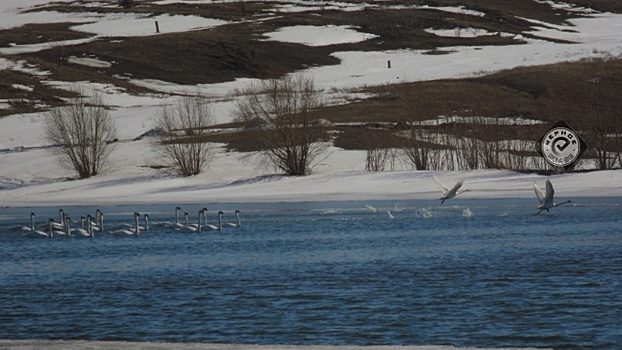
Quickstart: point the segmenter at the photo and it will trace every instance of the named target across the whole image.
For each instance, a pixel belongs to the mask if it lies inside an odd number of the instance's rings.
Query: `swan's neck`
[[[137,236],[140,232],[139,220],[138,215],[135,215],[135,232]]]
[[[93,238],[94,238],[94,233],[93,226],[92,217],[89,216],[87,219],[87,231],[90,237]]]
[[[65,223],[66,233],[69,238],[71,236],[70,227],[70,222],[69,224],[70,218],[68,217],[66,217]]]

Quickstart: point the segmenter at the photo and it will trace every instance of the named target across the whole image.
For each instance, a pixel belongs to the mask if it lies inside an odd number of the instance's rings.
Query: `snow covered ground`
[[[163,103],[173,102],[175,98],[165,96],[130,96],[111,86],[82,83],[104,93],[105,102],[114,108],[111,113],[119,128],[119,140],[106,173],[87,180],[67,180],[75,175],[62,167],[46,148],[40,114],[14,115],[0,118],[0,206],[23,206],[85,204],[176,203],[362,200],[371,199],[438,199],[440,194],[432,179],[434,174],[448,184],[464,177],[467,198],[534,197],[532,183],[536,181],[543,186],[544,176],[497,170],[450,172],[410,171],[398,163],[393,170],[378,173],[364,172],[365,152],[332,148],[326,158],[315,167],[313,176],[287,178],[274,175],[248,155],[228,152],[219,147],[210,166],[202,175],[184,178],[148,167],[158,163],[147,139],[131,141],[152,128],[154,115]],[[337,98],[339,89],[378,84],[471,76],[519,66],[536,65],[598,57],[619,57],[622,50],[622,14],[595,13],[586,18],[573,20],[571,27],[534,22],[532,34],[571,41],[575,44],[563,44],[531,39],[527,45],[495,47],[453,47],[447,55],[426,55],[414,49],[384,52],[341,52],[334,55],[341,59],[341,65],[309,68],[304,73],[313,77],[317,85]],[[20,14],[19,9],[49,2],[45,0],[3,0],[0,4],[0,29],[36,22],[75,22],[77,28],[100,35],[115,35],[110,28],[123,28],[124,35],[145,35],[152,30],[153,19],[143,20],[134,15],[83,13],[48,13]],[[568,198],[599,196],[622,196],[622,171],[563,174],[551,177],[558,195]],[[371,36],[354,28],[334,26],[310,28],[289,27],[269,35],[271,39],[319,45],[365,40]],[[226,98],[232,89],[243,87],[250,83],[248,78],[229,83],[194,86],[182,86],[160,81],[134,81],[163,93],[197,91],[214,98],[219,123],[231,121],[233,102]],[[225,22],[184,16],[160,16],[161,28],[168,31],[194,30],[219,25]],[[12,53],[41,49],[44,45],[16,46],[0,49],[0,69],[13,69],[38,74],[46,73],[10,59]],[[106,66],[107,62],[93,58],[80,60],[81,64]],[[477,15],[482,14],[461,7],[442,9]],[[357,10],[353,4],[330,3],[350,11]],[[283,11],[303,11],[292,4],[283,4]],[[64,82],[53,82],[60,86],[70,86]],[[301,37],[301,32],[314,35]]]
[[[112,164],[104,174],[85,180],[66,180],[75,174],[60,166],[50,153],[42,136],[42,114],[16,115],[0,118],[0,206],[59,206],[72,204],[201,203],[397,199],[438,199],[440,194],[432,179],[435,174],[448,185],[464,177],[465,198],[533,197],[536,205],[532,184],[536,180],[542,187],[546,178],[551,178],[558,196],[566,198],[607,196],[622,196],[622,170],[566,174],[549,177],[498,170],[452,172],[410,171],[398,165],[391,171],[373,173],[364,171],[365,152],[331,148],[328,157],[318,164],[312,176],[290,178],[274,175],[247,155],[218,150],[209,168],[201,175],[183,178],[147,166],[158,163],[148,140],[130,141],[153,127],[153,116],[161,104],[175,101],[172,97],[127,95],[113,87],[84,83],[104,93],[106,102],[113,107],[112,115],[119,126],[120,141],[112,155]],[[471,76],[508,68],[622,54],[622,15],[594,13],[591,17],[572,21],[572,27],[534,22],[533,34],[572,41],[576,44],[559,44],[541,40],[530,40],[529,44],[510,47],[454,47],[448,55],[424,55],[421,51],[359,52],[336,53],[342,61],[338,66],[310,68],[306,71],[324,91],[367,85]],[[91,13],[40,13],[20,14],[19,9],[44,4],[50,0],[1,0],[0,5],[0,28],[16,27],[27,23],[74,22],[79,29],[99,35],[119,35],[110,29],[123,28],[123,35],[146,35],[152,32],[153,18],[143,20],[134,15],[106,15]],[[0,340],[0,348],[16,350],[41,348],[52,349],[166,349],[279,350],[303,348],[310,350],[358,350],[362,347],[224,345],[65,341],[20,341]],[[321,45],[342,42],[365,40],[371,36],[352,28],[335,26],[318,28],[287,28],[269,35],[271,39]],[[196,86],[182,86],[159,81],[138,81],[134,82],[167,93],[199,90],[215,99],[220,123],[230,121],[232,102],[224,99],[230,90],[251,83],[247,78],[230,83]],[[159,16],[158,20],[164,31],[194,30],[225,23],[221,21],[182,16]],[[33,74],[46,74],[7,57],[0,57],[0,68],[27,71]],[[412,346],[391,347],[364,347],[375,350],[448,350],[454,347],[432,346]],[[45,44],[0,48],[0,53],[7,55],[49,47]],[[283,4],[280,11],[303,11],[313,4],[307,1],[304,8],[291,4]],[[74,59],[81,64],[105,66],[109,63],[95,59]],[[331,7],[351,11],[357,10],[356,5],[330,2]],[[447,11],[480,14],[463,8],[446,8]],[[483,33],[462,31],[461,35],[479,35]],[[438,35],[455,35],[457,31],[447,31]],[[391,60],[391,70],[385,63]],[[302,38],[301,32],[311,35]],[[317,6],[328,6],[323,2]]]

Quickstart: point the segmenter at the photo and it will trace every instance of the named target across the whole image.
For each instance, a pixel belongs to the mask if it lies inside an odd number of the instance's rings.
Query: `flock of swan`
[[[58,237],[83,237],[94,238],[96,233],[107,234],[115,236],[139,236],[142,231],[148,231],[150,228],[149,215],[136,212],[133,213],[133,222],[110,227],[106,230],[104,224],[104,213],[98,208],[94,215],[89,214],[85,216],[81,216],[79,221],[74,221],[63,209],[59,209],[59,217],[58,221],[53,218],[49,218],[47,222],[38,226],[36,224],[36,213],[30,212],[30,225],[20,227],[25,235],[31,237],[45,237],[49,238]],[[210,230],[218,231],[222,231],[223,226],[234,227],[241,227],[240,210],[233,211],[236,218],[235,222],[223,222],[222,218],[224,214],[223,210],[217,212],[217,224],[212,224],[207,222],[207,208],[203,208],[199,210],[197,223],[189,223],[189,213],[184,212],[184,216],[185,222],[180,222],[179,214],[181,211],[181,207],[175,207],[175,222],[155,222],[150,225],[168,228],[180,232],[192,232],[197,233]],[[143,217],[143,222],[139,219]]]
[[[110,234],[116,236],[139,236],[141,231],[149,230],[149,215],[133,212],[133,223],[110,228],[108,232],[104,230],[104,213],[98,208],[94,215],[81,216],[79,221],[72,221],[69,215],[65,213],[63,209],[59,209],[59,221],[49,217],[47,224],[36,227],[35,222],[35,213],[30,213],[30,226],[23,226],[22,230],[27,236],[36,237],[87,237],[94,238],[96,232]],[[240,211],[235,209],[234,214],[236,218],[236,222],[222,222],[224,212],[219,210],[217,214],[217,223],[207,223],[207,216],[208,208],[203,208],[198,211],[196,223],[190,223],[190,214],[183,212],[184,222],[180,221],[181,206],[174,209],[174,222],[155,222],[151,225],[172,229],[180,232],[197,233],[205,231],[222,231],[223,226],[236,227],[241,227]],[[554,189],[550,180],[546,180],[544,191],[534,181],[533,188],[539,203],[537,215],[544,211],[548,211],[552,208],[571,203],[571,199],[560,203],[554,203]],[[458,180],[451,189],[445,185],[434,175],[434,181],[442,192],[441,204],[450,199],[470,190],[466,189],[461,190],[465,180]],[[394,217],[389,211],[389,217]],[[144,220],[141,226],[141,216]],[[75,227],[71,225],[80,225]]]
[[[536,209],[540,209],[536,215],[538,215],[544,210],[549,211],[549,209],[566,204],[572,203],[571,199],[560,203],[554,203],[554,194],[555,192],[551,181],[547,179],[545,183],[545,192],[534,181],[533,187],[540,204]],[[451,189],[446,186],[434,175],[434,181],[441,190],[443,195],[440,199],[442,204],[447,200],[453,198],[462,193],[469,191],[469,189],[460,190],[460,189],[464,183],[463,179],[459,180]]]

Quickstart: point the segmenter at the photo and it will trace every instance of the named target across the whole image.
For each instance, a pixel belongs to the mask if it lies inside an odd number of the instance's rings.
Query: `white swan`
[[[34,230],[36,229],[26,231],[24,234],[26,237],[37,238],[53,238],[53,227],[52,222],[53,224],[54,219],[50,218],[48,221],[48,226],[49,232],[47,232],[40,230]]]
[[[149,230],[149,215],[147,214],[143,214],[140,216],[143,216],[144,220],[144,227],[143,225],[139,225],[139,229],[142,230],[146,231]],[[132,224],[124,223],[126,224],[122,224],[121,227],[128,228],[135,228],[135,226],[136,225]]]
[[[181,232],[186,232],[190,233],[201,232],[202,230],[202,215],[204,218],[204,210],[202,209],[198,211],[198,220],[197,224],[187,224],[184,226],[177,229]],[[185,213],[186,221],[187,223],[188,219],[188,215],[189,214]]]
[[[559,206],[573,202],[570,200],[560,203],[554,203],[554,190],[551,182],[547,179],[545,183],[546,189],[546,194],[539,188],[535,182],[534,182],[533,186],[535,193],[537,197],[541,204],[536,208],[540,209],[536,215],[540,214],[542,210],[546,210],[548,212],[550,208]]]
[[[91,226],[92,230],[96,231],[100,231],[103,232],[104,230],[104,215],[103,213],[100,209],[96,209],[95,215],[94,222],[91,222]]]
[[[154,225],[159,227],[180,228],[184,226],[184,225],[179,222],[179,213],[182,209],[178,206],[177,206],[174,211],[175,215],[175,220],[173,223],[165,221],[161,222],[157,222],[153,223]]]
[[[65,228],[66,219],[66,215],[63,209],[59,209],[59,222],[53,221],[52,224],[55,230],[64,230]]]
[[[35,218],[36,214],[33,212],[31,212],[30,215],[30,226],[22,226],[21,229],[23,231],[35,231]]]
[[[228,226],[233,227],[239,227],[241,226],[240,211],[236,209],[234,213],[237,219],[237,221],[235,222],[228,222],[222,224]]]
[[[443,193],[443,197],[440,198],[442,205],[444,201],[452,198],[464,192],[470,191],[469,189],[461,190],[463,191],[458,191],[464,183],[464,179],[459,180],[454,186],[450,189],[446,186],[435,176],[433,176],[435,182],[439,188],[440,188]]]
[[[87,216],[87,229],[90,236],[90,238],[94,238],[93,220],[93,218],[89,213]]]
[[[70,218],[69,216],[63,213],[63,217],[64,223],[62,224],[57,222],[52,219],[49,223],[49,228],[50,234],[54,235],[55,236],[63,236],[70,237],[71,235],[71,229],[69,224]]]
[[[149,229],[149,215],[147,214],[143,214],[144,222],[144,230],[148,231]],[[143,229],[142,227],[141,229]]]
[[[87,218],[81,217],[81,227],[79,228],[72,229],[70,230],[72,234],[76,234],[76,237],[88,237],[92,238],[93,236],[92,231],[93,233],[92,226],[92,217],[90,214],[86,216],[88,217]],[[85,220],[86,222],[86,229],[84,226]]]
[[[134,212],[134,226],[133,228],[121,229],[110,231],[111,234],[117,236],[139,236],[140,234],[140,230],[139,219],[140,215],[138,212]]]
[[[205,224],[205,228],[211,230],[216,230],[221,231],[222,229],[222,215],[225,214],[221,211],[218,211],[218,224],[217,226],[212,224],[207,224],[207,221]],[[207,212],[207,209],[205,209],[205,212]]]

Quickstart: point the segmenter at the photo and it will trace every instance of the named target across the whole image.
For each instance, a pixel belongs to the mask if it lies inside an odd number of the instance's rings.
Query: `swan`
[[[239,217],[240,211],[236,209],[234,213],[237,219],[237,222],[231,222],[223,223],[223,225],[224,225],[232,227],[239,227],[241,226],[241,222],[240,215]]]
[[[139,236],[140,234],[140,230],[139,219],[140,215],[138,212],[134,212],[134,227],[132,228],[123,229],[115,230],[111,231],[110,233],[116,236]]]
[[[93,220],[93,218],[89,213],[87,216],[87,229],[90,236],[90,238],[94,238]]]
[[[442,205],[444,201],[452,198],[464,192],[470,191],[471,190],[467,189],[460,191],[459,190],[463,184],[464,183],[464,179],[459,180],[454,186],[450,189],[443,184],[436,176],[433,176],[434,180],[437,185],[441,190],[443,193],[443,197],[440,198]]]
[[[221,211],[218,211],[218,225],[207,224],[207,221],[205,224],[205,228],[211,230],[216,230],[221,231],[222,229],[222,215],[225,214]],[[208,209],[205,209],[205,213],[207,210]]]
[[[144,219],[144,226],[139,225],[139,229],[142,230],[149,230],[149,215],[147,214],[142,214],[142,215]],[[135,228],[135,226],[136,225],[132,224],[124,223],[126,224],[122,224],[121,227],[128,228]]]
[[[546,210],[548,212],[550,208],[560,206],[565,204],[572,203],[571,199],[561,203],[554,203],[554,191],[552,183],[547,179],[545,183],[546,189],[546,194],[541,190],[535,182],[534,182],[533,186],[535,193],[537,197],[541,204],[536,208],[540,209],[536,215],[540,214],[542,210]]]
[[[86,219],[82,216],[81,219],[81,227],[79,228],[69,230],[73,233],[77,234],[76,237],[92,237],[92,216],[89,214]],[[87,228],[85,230],[84,226],[85,220],[87,224]]]
[[[194,233],[195,232],[201,232],[202,230],[202,219],[201,221],[202,216],[205,217],[204,213],[204,209],[202,209],[198,211],[198,220],[197,224],[186,224],[185,226],[178,228],[179,231],[184,232]],[[185,213],[186,221],[188,221],[188,217],[187,213]]]
[[[66,221],[65,218],[66,218],[66,214],[63,209],[59,209],[59,222],[54,221],[53,220],[52,225],[55,230],[64,230]]]
[[[178,205],[175,209],[175,221],[174,223],[163,221],[165,222],[158,222],[154,223],[154,225],[162,227],[166,227],[179,228],[183,227],[184,225],[179,222],[179,212],[182,210]]]
[[[49,222],[49,226],[50,234],[56,236],[64,236],[71,237],[71,229],[69,224],[70,218],[69,216],[63,213],[63,215],[64,223],[62,224],[57,222],[52,219]]]
[[[31,212],[30,215],[30,226],[23,226],[21,227],[22,231],[35,231],[35,218],[36,214],[33,212]]]
[[[104,231],[104,216],[103,212],[99,209],[96,209],[94,221],[96,222],[91,222],[91,228],[95,231]]]
[[[147,214],[143,214],[144,222],[144,230],[148,231],[149,229],[149,215]],[[141,229],[143,229],[142,227]]]
[[[50,218],[48,221],[48,226],[49,232],[38,230],[33,229],[33,230],[26,231],[24,235],[27,237],[36,238],[53,238],[53,227],[52,222],[53,224],[54,219]]]

